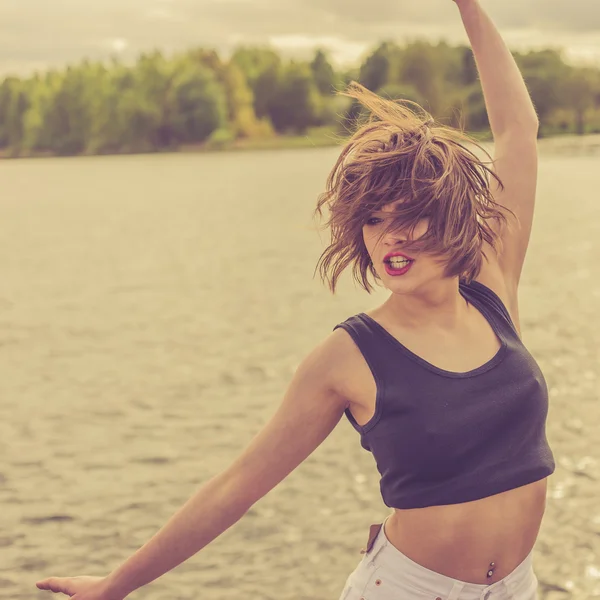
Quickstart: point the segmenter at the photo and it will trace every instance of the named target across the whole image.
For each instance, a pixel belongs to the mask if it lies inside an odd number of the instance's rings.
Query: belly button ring
[[[492,562],[490,564],[490,569],[487,574],[488,579],[489,578],[492,577],[494,573],[495,564],[496,563]]]

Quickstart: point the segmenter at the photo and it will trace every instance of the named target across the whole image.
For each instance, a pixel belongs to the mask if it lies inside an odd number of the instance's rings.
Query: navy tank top
[[[555,471],[555,461],[547,440],[545,428],[548,411],[548,391],[545,379],[536,361],[524,346],[502,301],[494,291],[474,279],[470,284],[460,281],[459,288],[461,295],[483,314],[501,341],[501,348],[490,361],[471,371],[459,373],[438,368],[409,350],[376,321],[364,313],[358,314],[337,325],[347,331],[361,352],[373,375],[377,389],[375,411],[371,420],[362,427],[358,424],[348,408],[345,413],[349,421],[360,434],[362,447],[373,454],[381,477],[380,486],[383,502],[390,508],[406,509],[463,503],[486,497],[543,479]]]

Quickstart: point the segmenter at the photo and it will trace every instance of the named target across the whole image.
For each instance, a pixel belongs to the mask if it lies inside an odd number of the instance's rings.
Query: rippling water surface
[[[0,599],[48,598],[33,583],[46,575],[105,575],[153,535],[202,483],[229,465],[274,412],[298,363],[339,321],[384,301],[385,291],[370,296],[354,287],[347,274],[334,298],[312,273],[327,236],[316,232],[310,214],[339,150],[333,148],[277,152],[28,160],[0,163],[2,190],[0,201]],[[544,371],[552,395],[547,434],[559,464],[550,480],[547,510],[534,557],[543,600],[600,598],[600,309],[600,144],[596,138],[542,142],[536,221],[520,290],[520,310],[524,341]],[[373,458],[359,447],[358,436],[345,419],[313,455],[221,537],[181,566],[131,596],[150,600],[258,598],[266,600],[336,600],[346,577],[358,562],[369,524],[385,517]]]

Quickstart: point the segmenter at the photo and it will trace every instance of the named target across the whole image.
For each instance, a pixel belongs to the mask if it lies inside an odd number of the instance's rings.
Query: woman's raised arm
[[[501,232],[502,250],[498,263],[513,304],[517,303],[517,292],[530,240],[534,217],[538,171],[537,137],[539,128],[539,121],[525,82],[516,62],[497,29],[477,0],[454,0],[457,4],[471,44],[479,73],[490,125],[494,140],[494,170],[503,183],[502,189],[493,178],[490,188],[496,202],[509,209],[518,217],[518,223],[513,223]]]
[[[517,132],[521,135],[531,132],[535,138],[539,124],[536,111],[522,75],[514,58],[495,25],[478,0],[452,0],[457,4],[467,34],[469,38],[479,73],[492,134],[495,139],[512,132]]]

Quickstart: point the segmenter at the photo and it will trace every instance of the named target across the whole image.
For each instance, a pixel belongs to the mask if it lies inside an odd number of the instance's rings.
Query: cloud
[[[210,47],[226,53],[235,43],[272,43],[290,52],[301,52],[318,45],[328,47],[338,61],[356,60],[362,51],[383,39],[401,40],[418,36],[466,43],[467,40],[457,7],[451,0],[232,0],[52,0],[1,0],[0,5],[0,71],[17,70],[26,71],[36,68],[79,61],[84,58],[102,59],[117,51],[126,58],[133,58],[142,51],[159,48],[167,52],[198,46]],[[515,3],[504,0],[480,0],[509,43],[526,45],[528,39],[539,45],[567,45],[572,55],[600,58],[600,0],[570,0],[566,8],[564,0],[521,0]],[[115,39],[125,42],[115,46]]]

